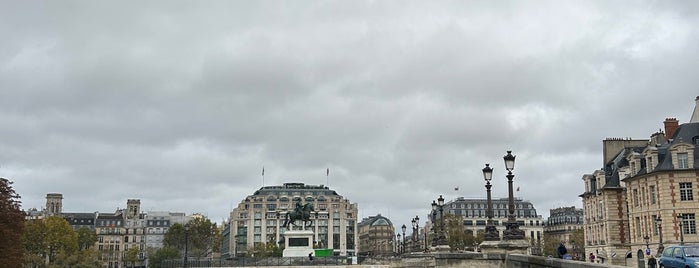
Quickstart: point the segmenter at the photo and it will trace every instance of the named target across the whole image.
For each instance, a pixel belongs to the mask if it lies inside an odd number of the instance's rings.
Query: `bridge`
[[[318,257],[311,261],[307,258],[300,257],[290,258],[241,258],[233,260],[209,261],[190,261],[187,266],[183,266],[182,260],[171,260],[163,263],[163,267],[177,268],[182,267],[225,267],[276,268],[284,267],[303,268],[316,268],[320,266],[331,266],[339,268],[465,268],[469,267],[478,268],[542,268],[546,267],[557,268],[599,268],[603,267],[620,268],[628,266],[622,266],[552,258],[522,254],[499,253],[463,252],[454,253],[448,252],[437,252],[435,253],[421,253],[405,254],[398,257],[380,258],[372,258],[366,259],[357,264],[352,264],[351,259],[336,257]]]

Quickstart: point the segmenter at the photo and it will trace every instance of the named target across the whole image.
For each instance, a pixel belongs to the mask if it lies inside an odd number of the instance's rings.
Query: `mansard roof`
[[[383,216],[379,213],[378,215],[365,218],[357,225],[362,226],[367,225],[374,226],[391,226],[393,225],[391,221],[387,218]]]
[[[695,146],[699,144],[699,123],[686,123],[679,126],[671,139],[666,143],[661,145],[658,149],[659,164],[652,171],[658,171],[673,170],[674,168],[672,161],[672,154],[668,153],[668,152],[673,146],[684,143]],[[695,149],[693,154],[694,156],[694,167],[699,167],[699,150]]]
[[[620,181],[621,179],[619,173],[620,168],[624,167],[629,165],[628,158],[629,155],[635,153],[641,153],[646,147],[626,147],[619,152],[615,158],[605,164],[605,168],[604,168],[606,180],[605,184],[602,188],[616,188],[621,186]],[[642,165],[641,170],[645,166],[645,161],[642,161]]]

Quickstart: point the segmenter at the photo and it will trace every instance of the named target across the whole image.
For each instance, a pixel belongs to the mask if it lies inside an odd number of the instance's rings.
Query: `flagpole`
[[[327,168],[326,171],[326,184],[329,188],[329,168]]]
[[[264,179],[264,167],[263,165],[262,174],[262,186],[264,187],[265,184]]]

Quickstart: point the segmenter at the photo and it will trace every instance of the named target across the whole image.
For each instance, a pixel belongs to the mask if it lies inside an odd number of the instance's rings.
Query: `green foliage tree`
[[[78,252],[69,253],[62,251],[57,254],[54,262],[47,267],[51,268],[87,268],[100,267],[104,264],[98,260],[98,252],[92,248],[90,248],[77,251]]]
[[[574,258],[578,260],[582,260],[586,257],[585,254],[585,245],[584,230],[582,229],[578,229],[574,230],[570,237],[571,243],[575,245],[575,246],[574,250],[573,248],[571,254],[575,254]]]
[[[46,250],[47,246],[45,241],[46,235],[46,225],[44,220],[30,220],[25,223],[25,230],[22,236],[22,244],[25,250],[26,251],[24,264],[30,267],[42,267],[46,262]]]
[[[445,230],[447,237],[447,241],[449,246],[451,250],[473,250],[475,244],[480,244],[483,240],[483,233],[478,231],[475,236],[471,230],[466,230],[463,224],[463,220],[461,216],[456,215],[452,214],[446,214],[444,217]]]
[[[125,260],[128,266],[130,263],[132,266],[133,267],[138,259],[138,256],[140,252],[138,248],[134,247],[132,247],[127,250],[125,254]]]
[[[95,231],[83,226],[77,231],[78,240],[78,244],[79,250],[82,250],[91,248],[97,241],[98,237]]]
[[[180,251],[176,248],[167,246],[162,248],[158,249],[149,248],[148,252],[149,260],[149,267],[155,268],[159,268],[163,267],[163,261],[170,259],[177,259],[181,258]]]
[[[184,252],[185,246],[185,240],[187,241],[188,255],[196,258],[201,257],[205,257],[214,252],[215,237],[219,233],[215,223],[212,223],[208,218],[202,217],[200,218],[196,218],[187,223],[187,231],[184,225],[176,223],[168,229],[163,241],[165,245],[179,250]]]
[[[24,228],[24,212],[20,210],[20,196],[16,193],[12,187],[13,182],[4,178],[0,178],[0,263],[9,267],[20,267],[24,261],[23,257],[24,253],[21,236]]]
[[[445,214],[444,217],[445,232],[446,234],[448,244],[451,250],[456,250],[465,249],[467,245],[467,240],[465,228],[464,229],[462,218],[456,215],[452,214]]]
[[[46,265],[52,265],[56,261],[58,256],[61,255],[61,262],[69,256],[77,252],[78,248],[78,235],[72,228],[65,219],[57,216],[53,216],[42,220],[33,220],[26,223],[25,230],[22,236],[22,243],[27,253],[33,255],[25,259],[30,264],[38,265],[37,260],[42,259]]]
[[[556,250],[559,245],[561,242],[557,237],[552,235],[548,235],[544,232],[543,247],[543,252],[544,256],[550,256],[557,257],[557,252]]]
[[[280,248],[276,243],[270,242],[266,242],[268,243],[256,243],[253,248],[253,252],[255,257],[281,257],[282,255],[283,248]]]

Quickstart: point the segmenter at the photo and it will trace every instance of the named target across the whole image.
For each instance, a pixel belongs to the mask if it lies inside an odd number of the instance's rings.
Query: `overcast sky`
[[[507,197],[507,185],[502,157],[509,149],[516,155],[515,178],[516,196],[531,201],[545,218],[555,206],[581,206],[582,176],[602,167],[602,140],[609,137],[647,138],[661,127],[665,117],[676,117],[682,123],[689,121],[699,90],[699,7],[696,1],[304,1],[149,1],[145,2],[67,1],[2,1],[0,11],[0,176],[12,179],[26,209],[44,207],[46,192],[63,193],[64,212],[112,212],[131,198],[140,198],[143,210],[201,213],[218,222],[226,219],[231,208],[263,185],[261,170],[265,168],[264,185],[298,182],[326,185],[359,206],[360,218],[382,213],[398,225],[407,224],[416,214],[425,219],[432,201],[442,194],[448,201],[457,197],[486,198],[481,169],[489,162],[494,168],[493,197]]]

